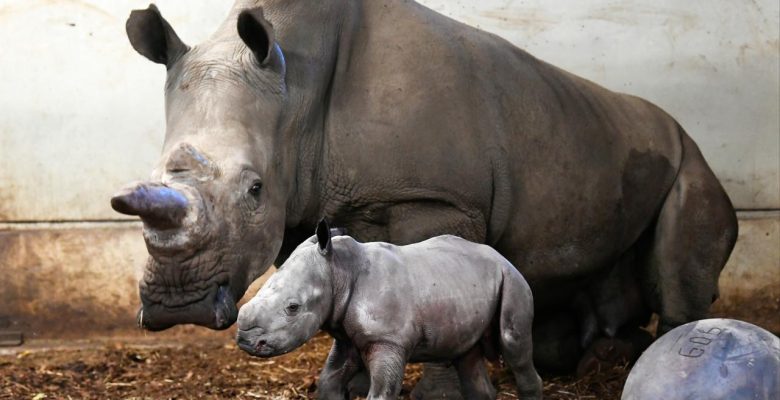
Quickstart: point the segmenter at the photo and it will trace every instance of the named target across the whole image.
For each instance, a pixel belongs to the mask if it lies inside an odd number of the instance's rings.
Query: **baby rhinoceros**
[[[457,370],[464,399],[493,399],[495,395],[483,359],[483,349],[498,349],[513,373],[522,399],[541,399],[542,383],[532,363],[532,337],[533,301],[529,286],[516,269],[496,251],[485,245],[476,244],[454,236],[439,236],[413,245],[399,246],[379,242],[361,243],[348,236],[332,236],[324,220],[317,227],[316,235],[299,246],[249,303],[239,311],[237,340],[240,348],[254,356],[269,357],[284,354],[302,345],[321,328],[336,338],[318,382],[318,399],[347,399],[347,384],[356,373],[366,367],[370,380],[369,399],[396,399],[400,392],[406,362],[435,362],[452,363]]]

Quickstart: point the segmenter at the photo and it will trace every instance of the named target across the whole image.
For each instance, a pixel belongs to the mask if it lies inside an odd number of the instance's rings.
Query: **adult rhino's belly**
[[[624,162],[616,162],[614,170],[595,171],[591,181],[577,185],[572,182],[557,182],[560,186],[547,192],[539,191],[526,201],[526,208],[516,211],[514,231],[495,247],[514,264],[533,288],[536,311],[570,305],[573,296],[616,265],[618,260],[635,246],[642,234],[654,228],[654,222],[676,174],[676,166],[666,156],[630,150]]]
[[[602,163],[583,165],[581,171],[569,172],[569,168],[560,168],[541,177],[537,174],[521,178],[527,181],[510,218],[511,223],[509,231],[494,247],[510,260],[522,273],[533,287],[541,284],[564,285],[569,281],[583,282],[586,277],[614,264],[652,225],[676,176],[678,159],[658,152],[627,149],[620,156],[614,155]]]

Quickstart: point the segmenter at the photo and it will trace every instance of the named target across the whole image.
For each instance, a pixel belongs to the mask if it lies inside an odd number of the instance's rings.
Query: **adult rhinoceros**
[[[640,98],[615,93],[537,59],[496,36],[451,20],[409,0],[239,0],[213,38],[196,47],[186,46],[154,6],[132,13],[126,26],[132,46],[144,56],[167,67],[166,100],[167,130],[162,157],[149,182],[129,186],[111,200],[116,211],[141,217],[150,258],[139,286],[143,306],[138,320],[145,329],[159,330],[187,322],[223,330],[236,320],[236,305],[250,283],[276,261],[280,263],[325,215],[360,240],[406,244],[442,234],[453,234],[493,246],[520,269],[533,288],[536,306],[536,365],[565,365],[595,338],[628,332],[647,321],[652,312],[659,313],[661,331],[704,317],[717,294],[717,280],[735,242],[737,230],[734,208],[692,140],[668,114]]]

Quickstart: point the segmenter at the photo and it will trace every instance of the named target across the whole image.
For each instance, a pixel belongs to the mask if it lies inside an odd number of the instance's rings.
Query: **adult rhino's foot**
[[[362,398],[367,398],[370,387],[370,378],[366,370],[362,370],[355,375],[349,382],[347,387],[349,395],[349,399]]]
[[[533,354],[535,367],[539,371],[556,374],[569,374],[574,371],[583,354],[583,350],[580,343],[580,331],[576,320],[568,312],[545,316],[548,318],[538,318],[534,321],[533,334]]]
[[[459,379],[456,370],[452,367],[446,367],[440,364],[425,364],[422,377],[413,390],[410,397],[415,400],[450,399],[464,400],[461,395]]]
[[[638,328],[628,333],[620,335],[613,338],[602,337],[595,340],[586,351],[577,366],[576,375],[580,377],[617,366],[635,362],[645,349],[652,343],[653,339],[651,334]]]

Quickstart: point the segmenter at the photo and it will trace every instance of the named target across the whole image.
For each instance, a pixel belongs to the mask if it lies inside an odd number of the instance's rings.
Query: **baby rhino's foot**
[[[415,400],[422,400],[445,399],[463,400],[460,389],[459,378],[454,368],[440,365],[430,364],[425,364],[422,378],[420,380],[414,388],[411,394],[411,398]]]

